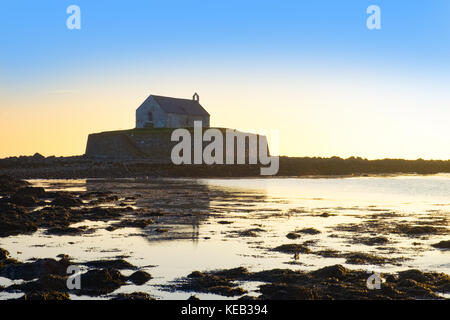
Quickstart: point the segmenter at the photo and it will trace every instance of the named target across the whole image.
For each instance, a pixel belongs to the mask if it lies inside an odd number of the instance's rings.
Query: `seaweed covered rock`
[[[0,202],[0,237],[28,233],[36,231],[38,227],[31,217],[31,215],[23,210],[24,209],[16,206],[16,205],[9,203]]]
[[[62,258],[64,259],[57,260],[48,258],[46,259],[39,259],[33,262],[8,264],[4,268],[0,270],[0,276],[3,277],[14,280],[21,279],[26,280],[30,280],[43,277],[47,275],[56,275],[65,276],[67,271],[68,266],[72,263],[68,259]]]
[[[36,198],[42,198],[46,197],[46,193],[44,188],[40,187],[25,187],[18,189],[15,193],[15,195],[20,196],[30,196]]]
[[[294,232],[299,233],[300,233],[312,235],[316,235],[321,233],[322,232],[314,228],[305,228],[303,229],[297,230]]]
[[[87,226],[73,227],[68,227],[62,226],[64,227],[57,226],[59,227],[49,228],[46,232],[46,234],[51,235],[69,235],[74,236],[84,234],[88,232],[92,232],[95,230],[91,229],[87,229],[89,228]]]
[[[0,261],[3,260],[7,259],[9,255],[9,252],[6,250],[2,248],[0,248]]]
[[[227,279],[242,279],[247,278],[250,274],[246,267],[239,267],[235,268],[226,270],[221,270],[211,273],[217,276],[226,278]]]
[[[262,295],[260,298],[267,300],[314,300],[319,299],[323,296],[317,289],[296,285],[290,285],[281,283],[279,284],[266,284],[260,286],[260,291]]]
[[[294,240],[302,237],[301,236],[301,235],[295,232],[290,232],[285,236],[289,239]]]
[[[66,292],[48,291],[50,292],[41,292],[26,294],[20,299],[22,300],[70,300],[70,295]]]
[[[56,206],[65,207],[63,208],[77,207],[82,205],[83,203],[80,199],[68,196],[69,195],[60,195],[51,202],[51,205]]]
[[[297,283],[301,283],[309,280],[310,277],[306,274],[300,271],[295,271],[288,269],[273,269],[271,270],[265,270],[254,273],[249,274],[246,278],[252,281],[271,282]]]
[[[450,250],[450,240],[446,240],[448,241],[440,241],[439,243],[433,244],[431,245],[435,248],[447,250]]]
[[[191,292],[193,291],[198,292],[213,293],[229,297],[244,295],[247,291],[239,287],[233,282],[226,278],[211,274],[195,271],[189,275],[186,279],[178,288],[183,291]]]
[[[399,233],[404,234],[411,237],[426,235],[438,234],[442,232],[442,230],[444,229],[433,226],[425,226],[427,225],[421,226],[401,225],[397,227],[396,231]]]
[[[25,187],[29,185],[29,183],[25,181],[17,179],[14,178],[6,175],[0,175],[0,192],[3,193],[10,193],[14,192],[23,187]]]
[[[68,292],[67,283],[67,276],[48,274],[50,275],[45,275],[38,279],[33,281],[30,281],[11,285],[4,290],[10,292],[15,292],[19,291],[24,292],[28,294],[32,294],[46,292],[50,291],[55,292]]]
[[[331,265],[333,266],[328,266],[317,270],[312,272],[311,273],[312,276],[318,278],[331,278],[344,279],[349,272],[350,271],[341,265]]]
[[[130,281],[137,285],[141,285],[152,279],[152,277],[149,273],[140,270],[135,272],[127,278],[130,280]]]
[[[360,253],[356,252],[358,253],[351,253],[344,255],[346,258],[346,263],[349,264],[359,265],[366,264],[381,265],[386,263],[390,260],[373,254],[365,253]]]
[[[150,225],[154,223],[153,219],[148,218],[150,219],[124,219],[121,221],[112,225],[112,227],[116,228],[128,228],[126,227],[133,228],[145,228]]]
[[[117,269],[121,270],[122,269],[126,269],[133,270],[137,268],[130,263],[123,259],[116,259],[114,260],[98,260],[86,262],[85,265],[91,267],[96,268]]]
[[[9,200],[12,203],[18,206],[31,207],[37,206],[38,202],[35,196],[29,195],[20,194],[16,193],[11,196]]]
[[[446,293],[450,292],[450,276],[444,273],[428,272],[423,272],[419,270],[415,269],[406,270],[398,273],[398,277],[399,275],[398,283],[402,284],[403,283],[406,287],[409,280],[416,282],[426,287],[431,290],[433,288],[440,292]]]
[[[141,292],[135,292],[129,294],[123,293],[117,294],[112,300],[154,300],[154,298],[149,295],[149,294]]]
[[[274,251],[291,254],[302,253],[307,254],[311,252],[309,248],[306,246],[302,244],[285,244],[276,247],[272,249]]]
[[[85,295],[96,296],[113,292],[114,291],[119,288],[126,283],[126,277],[121,274],[119,270],[113,269],[94,269],[96,270],[91,270],[81,275],[81,288],[80,293]]]

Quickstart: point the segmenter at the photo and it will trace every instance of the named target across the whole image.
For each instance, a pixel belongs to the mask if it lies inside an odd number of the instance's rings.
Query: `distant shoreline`
[[[18,178],[27,179],[72,179],[95,178],[136,178],[159,177],[187,178],[191,177],[200,178],[271,178],[266,176],[260,176],[260,165],[174,165],[170,163],[153,163],[146,159],[132,159],[128,160],[112,159],[97,159],[84,156],[60,157],[44,157],[37,154],[30,157],[13,157],[0,159],[0,175],[7,175]],[[368,160],[354,157],[346,159],[335,157],[330,158],[290,157],[280,157],[280,168],[278,174],[274,177],[293,178],[297,177],[308,178],[334,178],[365,177],[385,175],[427,175],[443,173],[450,173],[450,160],[412,160],[394,159]]]

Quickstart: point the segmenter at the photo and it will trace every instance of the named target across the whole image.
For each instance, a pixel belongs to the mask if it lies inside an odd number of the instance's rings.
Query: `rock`
[[[404,226],[400,226],[397,228],[397,232],[405,234],[412,236],[421,235],[433,234],[437,234],[439,231],[439,229],[433,226],[416,226],[402,225]]]
[[[239,287],[231,281],[222,277],[212,274],[202,273],[198,271],[193,271],[186,279],[187,281],[177,288],[183,291],[190,291],[210,293],[214,293],[216,294],[230,297],[244,295],[247,291]]]
[[[4,203],[0,202],[0,237],[21,234],[26,233],[33,232],[37,230],[37,226],[31,217],[29,213],[25,212],[23,208],[18,207],[14,204],[8,203]]]
[[[397,282],[399,278],[398,275],[395,275],[389,274],[384,277],[385,278],[387,282],[393,283]]]
[[[281,245],[272,249],[274,251],[291,254],[300,253],[304,253],[306,254],[311,252],[310,249],[305,246],[301,244],[283,244],[285,245]]]
[[[72,259],[69,255],[65,254],[58,254],[57,257],[60,258],[68,260],[71,260]]]
[[[10,197],[10,202],[15,204],[15,205],[27,207],[33,207],[37,205],[38,203],[35,197],[30,195],[17,194],[17,193]]]
[[[277,282],[290,283],[303,282],[308,281],[308,276],[300,271],[295,271],[287,269],[274,269],[270,270],[266,270],[258,272],[249,275],[244,279],[248,279],[252,281],[271,282]]]
[[[324,249],[326,250],[322,250],[314,252],[314,254],[319,255],[325,258],[332,258],[341,257],[342,255],[341,253],[336,250],[330,249]]]
[[[450,276],[443,273],[425,273],[418,270],[408,270],[400,272],[398,276],[394,274],[383,274],[383,279],[387,280],[381,283],[381,290],[370,290],[365,286],[369,275],[365,270],[351,270],[339,265],[333,265],[306,273],[301,271],[295,271],[287,269],[278,269],[266,270],[252,273],[244,268],[238,268],[208,272],[194,271],[182,282],[175,286],[177,290],[212,293],[227,295],[232,289],[239,289],[235,292],[237,296],[240,290],[231,280],[240,282],[253,281],[264,282],[258,287],[261,294],[257,299],[274,299],[278,300],[287,299],[291,300],[298,299],[342,299],[349,300],[363,299],[380,300],[395,299],[442,299],[438,293],[450,293]],[[244,295],[243,299],[247,299]]]
[[[67,276],[63,276],[50,274],[49,275],[45,275],[38,279],[34,281],[25,282],[18,284],[14,284],[6,288],[5,291],[10,292],[15,292],[20,291],[25,292],[29,294],[31,293],[35,293],[51,291],[64,292],[68,291],[66,280],[67,282]]]
[[[70,296],[67,292],[63,292],[52,291],[48,292],[40,292],[28,294],[26,294],[21,298],[24,300],[70,300]]]
[[[389,260],[385,258],[371,254],[367,253],[361,253],[357,252],[355,253],[350,253],[345,255],[347,264],[352,264],[356,265],[369,264],[381,265],[386,263],[390,261]]]
[[[267,284],[259,286],[259,289],[262,294],[262,299],[277,300],[316,300],[321,298],[321,294],[317,289],[313,288],[309,288],[302,286],[297,285],[279,284]]]
[[[386,244],[387,243],[389,242],[389,239],[385,237],[381,236],[380,237],[364,238],[359,240],[359,242],[369,246]]]
[[[194,271],[191,273],[186,277],[191,278],[198,278],[203,277],[206,275],[204,274],[199,271]]]
[[[446,274],[442,273],[438,273],[432,272],[426,273],[416,269],[410,269],[398,273],[399,280],[398,281],[398,285],[403,287],[403,290],[407,290],[408,285],[413,285],[417,288],[418,286],[423,287],[428,291],[430,290],[436,292],[446,293],[450,292],[450,276]],[[419,288],[418,290],[423,290]]]
[[[205,274],[199,271],[192,271],[189,275],[188,273],[188,278],[200,278],[205,276]]]
[[[13,280],[21,279],[26,280],[30,280],[43,277],[49,275],[55,275],[66,276],[67,269],[71,262],[66,259],[60,259],[59,261],[52,259],[46,258],[48,259],[40,259],[33,262],[25,263],[10,264],[0,270],[0,276]]]
[[[66,196],[67,194],[66,192],[62,191],[47,191],[46,194],[46,198],[56,198],[62,196]]]
[[[331,278],[344,279],[349,272],[350,271],[341,265],[332,265],[334,266],[329,266],[319,269],[310,273],[315,277],[326,278]]]
[[[208,288],[208,292],[228,297],[240,296],[244,294],[248,293],[248,291],[242,288],[238,287],[234,287],[226,285],[224,286],[217,286]]]
[[[78,235],[86,233],[88,229],[87,226],[81,226],[76,228],[74,227],[59,227],[51,228],[46,231],[46,234],[53,235]],[[90,229],[89,230],[93,231],[95,230]]]
[[[251,230],[246,230],[239,232],[239,236],[242,237],[258,237],[258,234],[255,232]]]
[[[11,223],[10,222],[0,223],[0,237],[10,236],[14,235],[30,233],[37,231],[37,227],[34,223],[26,221],[23,225],[19,222],[15,222]]]
[[[233,222],[234,221],[221,220],[219,221],[217,221],[217,223],[225,225],[232,224]]]
[[[14,192],[23,187],[25,187],[29,185],[29,183],[25,181],[16,179],[6,175],[0,175],[0,192],[5,193],[10,193]]]
[[[84,294],[92,296],[96,296],[109,293],[114,291],[124,285],[127,278],[121,274],[118,270],[114,269],[94,269],[96,270],[91,270],[81,275],[81,290],[76,291]]]
[[[322,232],[314,228],[303,228],[305,229],[297,230],[295,231],[297,232],[307,234],[314,235],[319,234]]]
[[[301,237],[301,235],[298,235],[300,234],[293,232],[288,233],[286,236],[288,239],[293,239],[291,240],[297,239]]]
[[[137,285],[141,285],[152,279],[152,276],[148,273],[144,271],[137,271],[128,277],[128,280],[130,280],[130,281]]]
[[[56,206],[65,207],[63,208],[77,207],[83,204],[81,200],[76,198],[74,198],[67,196],[60,196],[56,198],[51,202],[51,205]]]
[[[235,268],[226,270],[221,270],[211,273],[217,276],[223,277],[227,279],[241,279],[249,276],[249,271],[244,267],[239,267]]]
[[[46,195],[45,189],[41,187],[25,187],[16,191],[15,195],[28,196],[34,197],[37,198],[44,198]]]
[[[149,294],[141,292],[135,292],[130,294],[122,293],[118,294],[111,300],[155,300]]]
[[[133,270],[137,269],[137,268],[125,260],[123,259],[117,259],[115,260],[98,260],[87,262],[84,264],[87,266],[95,268],[102,268],[117,269],[121,270],[124,269]]]
[[[112,227],[121,228],[127,227],[134,228],[144,228],[154,223],[155,222],[151,219],[125,219],[121,221],[108,227],[108,228]]]
[[[241,230],[234,230],[229,232],[231,237],[258,237],[260,232],[265,232],[265,230],[261,228],[249,228],[251,229]]]
[[[237,299],[238,300],[248,301],[252,301],[257,300],[257,298],[253,296],[245,295],[243,295],[243,296]]]
[[[435,248],[442,249],[450,249],[450,240],[446,240],[448,241],[440,241],[439,243],[433,244],[431,245]]]
[[[108,221],[110,220],[119,218],[122,214],[128,211],[132,211],[132,210],[121,208],[98,207],[93,207],[95,208],[85,208],[78,211],[77,209],[77,213],[78,213],[82,216],[89,216],[89,220],[98,221]]]
[[[30,213],[31,217],[36,224],[40,227],[51,228],[66,228],[72,223],[79,222],[83,220],[81,217],[71,214],[67,209],[60,207],[47,207],[40,210],[37,210]]]
[[[428,299],[438,299],[439,297],[438,295],[434,293],[428,285],[421,283],[411,279],[400,279],[397,285],[399,289],[403,291],[407,291],[409,295],[415,298]]]
[[[109,196],[105,198],[106,202],[114,202],[119,200],[119,197],[116,195],[113,195]]]
[[[416,269],[411,269],[409,270],[408,270],[400,272],[399,273],[398,275],[400,279],[407,279],[414,280],[418,282],[424,282],[432,280],[434,278],[428,274]]]
[[[0,248],[0,261],[3,260],[7,259],[9,255],[9,252],[7,250]]]

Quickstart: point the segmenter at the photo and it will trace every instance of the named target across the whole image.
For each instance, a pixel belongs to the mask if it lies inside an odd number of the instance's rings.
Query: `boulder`
[[[15,205],[27,207],[33,207],[37,205],[39,203],[38,202],[34,196],[18,194],[16,193],[10,197],[10,202],[15,204]]]
[[[44,188],[40,187],[26,187],[19,189],[15,194],[15,195],[30,196],[37,198],[42,198],[46,196],[46,193]]]
[[[130,281],[137,285],[141,285],[152,279],[152,276],[148,273],[144,271],[137,271],[128,277],[128,280],[130,280]]]
[[[0,248],[0,261],[3,260],[7,259],[9,255],[9,252],[7,250]]]
[[[58,196],[58,197],[54,199],[51,203],[51,205],[56,206],[65,207],[63,208],[77,207],[82,205],[82,201],[80,199],[69,197],[71,196]]]

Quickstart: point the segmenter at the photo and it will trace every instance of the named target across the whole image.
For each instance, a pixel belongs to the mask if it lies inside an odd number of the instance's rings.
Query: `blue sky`
[[[198,88],[216,117],[212,124],[242,128],[244,122],[225,117],[223,111],[224,99],[218,90],[230,91],[238,97],[248,95],[239,105],[227,107],[237,112],[243,108],[254,109],[249,104],[264,105],[264,93],[258,101],[255,97],[258,90],[269,95],[267,100],[274,101],[284,92],[281,88],[297,82],[299,91],[302,84],[314,83],[307,90],[320,92],[319,101],[334,82],[338,92],[348,91],[335,106],[341,108],[360,84],[363,91],[376,92],[392,99],[403,99],[409,92],[422,94],[422,101],[429,101],[431,97],[439,97],[437,103],[424,106],[417,104],[411,108],[423,109],[415,115],[416,120],[430,113],[446,118],[449,114],[446,91],[449,83],[450,59],[450,4],[447,0],[415,1],[393,0],[293,1],[132,1],[56,1],[19,1],[2,1],[0,8],[0,100],[0,110],[11,115],[18,108],[30,108],[29,102],[13,98],[24,93],[34,97],[37,111],[47,100],[38,94],[44,92],[77,92],[80,103],[85,100],[93,86],[98,87],[98,99],[121,90],[128,96],[139,95],[126,106],[132,111],[147,93],[187,95]],[[359,148],[346,146],[329,148],[328,144],[319,150],[313,149],[285,150],[293,155],[328,155],[345,149],[342,155],[358,154],[370,157],[384,156],[396,146],[371,154]],[[289,117],[302,117],[309,112],[305,101],[283,98],[277,108],[277,114],[301,110]],[[81,30],[67,30],[66,25],[66,7],[76,3],[81,9]],[[380,5],[382,30],[366,29],[366,8],[372,4]],[[111,126],[97,126],[89,130],[113,129],[112,124],[126,127],[132,125],[133,111],[123,124],[111,119]],[[372,113],[374,106],[361,100],[360,107]],[[450,156],[446,154],[430,152],[423,157]],[[322,102],[323,110],[334,109],[330,102]],[[125,99],[112,108],[121,109],[127,104]],[[379,108],[395,108],[394,104],[385,103]],[[405,157],[413,157],[420,152],[403,153]],[[265,107],[265,117],[273,109]],[[274,126],[280,128],[283,118]],[[77,143],[74,153],[81,150]],[[306,101],[311,105],[312,96]],[[261,119],[261,127],[267,123]],[[18,149],[10,153],[22,152]]]
[[[0,12],[0,34],[3,49],[0,54],[2,70],[16,74],[20,71],[40,75],[51,69],[72,66],[73,68],[127,61],[134,59],[156,60],[167,57],[176,61],[190,61],[200,64],[203,60],[242,64],[248,61],[260,60],[275,64],[283,63],[296,65],[322,59],[328,64],[361,66],[370,61],[382,63],[384,67],[413,68],[441,76],[448,72],[450,47],[449,25],[450,4],[446,1],[367,1],[361,0],[319,1],[157,1],[19,1],[3,1]],[[366,9],[369,4],[378,4],[382,10],[382,31],[370,31],[365,28]],[[77,4],[82,10],[82,28],[79,32],[65,29],[66,9],[69,4]]]

